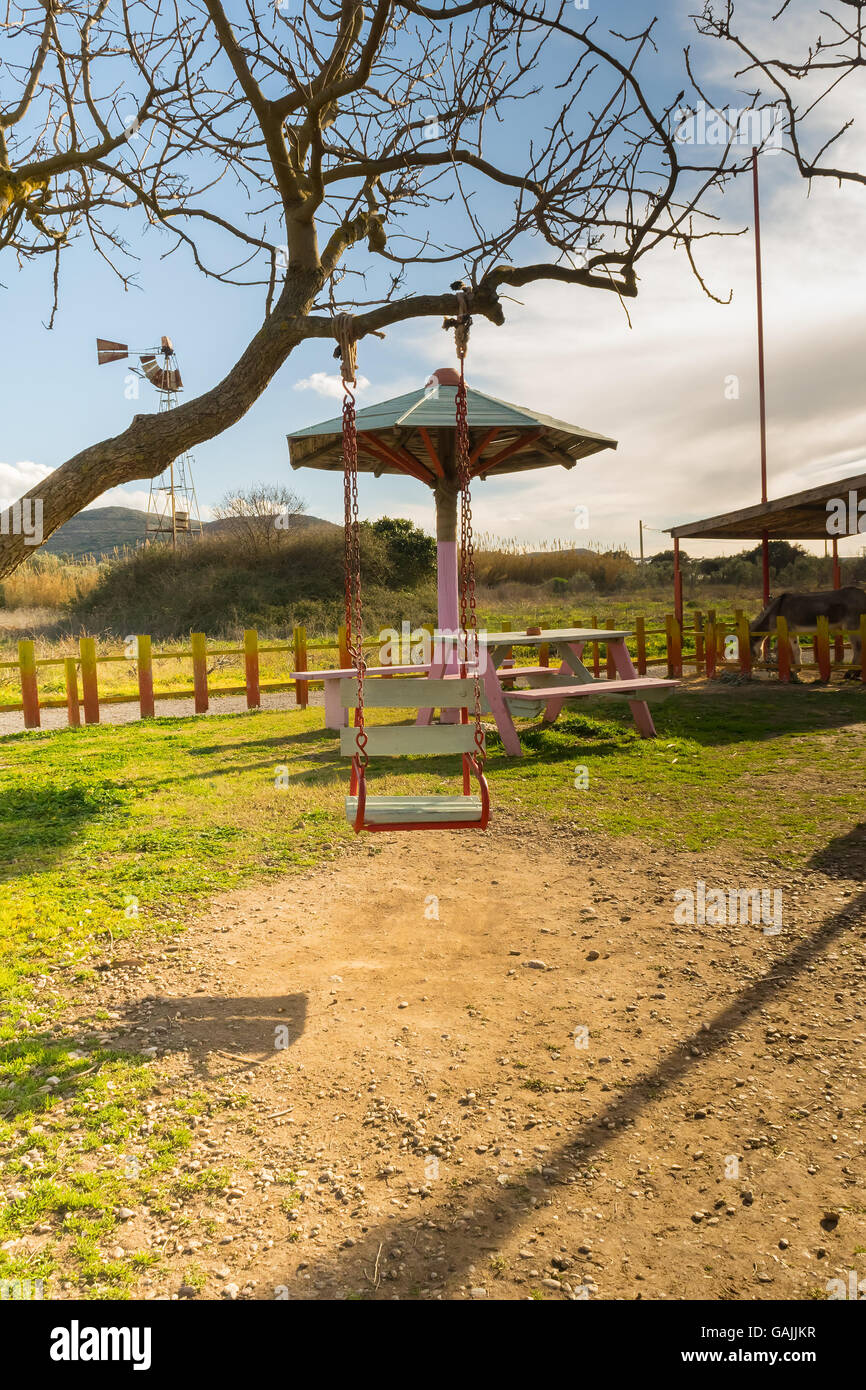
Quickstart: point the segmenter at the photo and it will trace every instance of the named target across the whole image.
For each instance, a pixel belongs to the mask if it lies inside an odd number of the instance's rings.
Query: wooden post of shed
[[[248,709],[258,708],[260,704],[259,671],[258,636],[256,630],[245,630],[244,636],[246,701]]]
[[[18,642],[18,660],[25,729],[39,728],[41,724],[36,669],[35,648],[33,640],[23,639]]]
[[[860,648],[860,659],[861,665],[860,672],[861,682],[866,683],[866,614],[861,614],[859,626]]]
[[[77,663],[75,657],[67,657],[64,661],[64,667],[67,707],[67,718],[69,727],[80,727],[80,717],[77,670]]]
[[[206,635],[202,633],[191,633],[191,646],[193,666],[194,700],[194,709],[196,714],[208,712],[209,703],[207,664],[207,648]]]
[[[81,670],[83,703],[86,724],[99,724],[100,718],[96,649],[95,638],[82,636],[79,640],[79,654]]]
[[[152,647],[150,635],[137,635],[137,657],[140,715],[141,719],[154,717],[155,713],[153,681]]]

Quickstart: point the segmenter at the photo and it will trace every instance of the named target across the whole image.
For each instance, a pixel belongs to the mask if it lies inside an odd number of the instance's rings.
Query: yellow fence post
[[[25,729],[39,728],[41,724],[36,669],[35,648],[33,640],[25,639],[18,642],[18,659]]]
[[[750,674],[752,669],[751,644],[751,636],[748,618],[743,612],[739,611],[737,621],[738,652],[740,669],[743,674]]]
[[[616,671],[612,653],[611,644],[608,642],[606,650],[606,675],[608,680],[612,680],[616,679]],[[606,622],[606,628],[609,630],[614,630],[616,626],[614,618],[609,618]]]
[[[637,655],[637,670],[640,675],[646,675],[647,667],[646,640],[645,618],[641,615],[636,616],[635,628]]]
[[[859,626],[860,648],[860,655],[861,671],[860,669],[861,682],[866,683],[866,614],[861,614]]]
[[[86,724],[98,724],[100,720],[96,647],[95,638],[83,637],[79,639],[79,653],[81,669],[83,702]]]
[[[74,657],[66,657],[64,661],[64,667],[67,707],[67,718],[69,727],[80,727],[79,693],[78,689],[77,662]]]
[[[140,714],[141,718],[155,717],[153,682],[152,647],[150,635],[137,635],[137,658]]]
[[[829,682],[831,677],[831,662],[829,624],[827,616],[821,616],[817,618],[816,650],[820,680],[824,682]]]
[[[308,670],[307,660],[306,628],[298,624],[293,631],[294,665],[295,672]],[[296,704],[300,707],[306,707],[308,703],[308,684],[307,680],[295,681],[295,694]]]
[[[260,707],[258,635],[256,630],[245,630],[244,636],[246,700],[248,709]]]
[[[694,615],[695,664],[696,668],[696,674],[701,674],[703,669],[705,656],[704,643],[703,618],[700,611],[696,611]]]
[[[791,648],[789,638],[787,619],[778,615],[776,623],[777,657],[778,661],[778,674],[780,682],[786,683],[790,681],[791,657]]]
[[[194,700],[194,710],[196,714],[207,712],[209,705],[207,666],[207,641],[204,633],[191,633],[191,649],[193,665]]]

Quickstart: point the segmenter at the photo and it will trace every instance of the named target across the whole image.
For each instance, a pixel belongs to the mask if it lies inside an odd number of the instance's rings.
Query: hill
[[[54,533],[42,548],[45,552],[79,559],[92,555],[98,559],[112,556],[116,549],[135,548],[143,544],[145,537],[146,515],[144,511],[118,506],[83,510]],[[292,527],[314,525],[327,527],[333,524],[317,518],[303,514],[292,519]],[[218,533],[232,526],[232,521],[204,522],[205,533]]]

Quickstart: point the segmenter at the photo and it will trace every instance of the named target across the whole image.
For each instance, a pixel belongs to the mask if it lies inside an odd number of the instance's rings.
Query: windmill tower
[[[146,543],[169,540],[175,549],[179,540],[189,536],[202,537],[203,531],[192,472],[193,456],[187,452],[174,459],[159,477],[151,479],[146,518]],[[140,367],[133,366],[132,371],[150,382],[159,393],[158,413],[176,408],[183,385],[171,339],[163,335],[160,347],[143,351],[131,350],[139,359]],[[126,359],[131,355],[128,345],[97,338],[98,365]]]

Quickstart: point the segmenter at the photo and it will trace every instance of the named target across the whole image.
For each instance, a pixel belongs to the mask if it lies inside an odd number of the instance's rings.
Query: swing
[[[460,594],[461,615],[460,677],[397,680],[367,679],[362,646],[362,613],[357,478],[358,455],[355,416],[356,346],[350,314],[339,314],[336,325],[344,390],[343,439],[345,524],[345,591],[346,641],[356,676],[340,682],[341,706],[354,709],[354,727],[341,729],[341,754],[352,758],[350,794],[345,800],[345,817],[356,833],[411,830],[486,828],[490,815],[489,787],[483,771],[486,754],[481,713],[472,529],[469,486],[470,456],[464,365],[470,319],[465,294],[459,293],[460,314],[453,324],[461,373],[456,395],[456,461],[461,504]],[[369,756],[463,755],[463,795],[368,796],[367,771]],[[378,708],[461,709],[459,724],[389,725],[366,728],[365,709]],[[471,672],[467,661],[471,635],[473,661]],[[474,722],[469,724],[469,704],[473,704]],[[478,794],[471,793],[473,776],[478,784]]]

